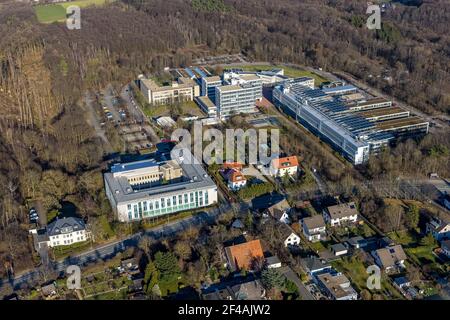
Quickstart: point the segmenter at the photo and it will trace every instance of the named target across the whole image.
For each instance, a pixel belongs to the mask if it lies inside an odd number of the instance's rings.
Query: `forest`
[[[33,265],[27,234],[27,204],[38,198],[46,210],[59,210],[62,200],[74,202],[83,217],[87,215],[102,239],[109,237],[104,224],[116,225],[103,191],[102,171],[107,165],[102,143],[87,122],[82,97],[87,90],[97,90],[110,83],[118,85],[127,83],[141,73],[160,71],[167,66],[186,66],[199,56],[239,52],[256,61],[291,63],[347,72],[427,113],[450,113],[450,44],[448,30],[450,3],[442,1],[428,1],[419,7],[397,4],[382,15],[382,30],[375,31],[365,28],[366,3],[356,0],[225,0],[221,1],[157,0],[122,0],[100,8],[83,8],[81,30],[68,30],[63,23],[40,24],[31,5],[26,3],[0,3],[0,204],[0,260],[5,267],[0,269],[0,276],[4,276],[8,264],[19,270]],[[450,141],[449,136],[430,136],[421,141],[407,141],[373,159],[363,171],[366,178],[401,172],[422,175],[432,170],[448,176]],[[328,174],[334,182],[346,175],[346,171],[336,172],[337,168],[329,168]],[[389,75],[392,81],[385,81],[385,75]]]

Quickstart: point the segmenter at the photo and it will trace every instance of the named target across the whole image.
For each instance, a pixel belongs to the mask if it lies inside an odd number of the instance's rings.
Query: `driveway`
[[[295,273],[289,266],[284,266],[279,269],[282,274],[289,280],[293,282],[297,287],[299,291],[300,297],[301,295],[302,300],[315,300],[311,293],[308,290]]]

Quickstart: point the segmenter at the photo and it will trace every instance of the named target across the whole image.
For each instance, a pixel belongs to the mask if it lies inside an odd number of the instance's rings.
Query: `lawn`
[[[39,5],[35,6],[35,11],[39,22],[44,23],[61,22],[65,21],[66,17],[66,9],[70,6],[78,6],[81,8],[95,5],[96,6],[101,6],[112,2],[115,0],[80,0],[78,1],[66,2],[57,4],[43,5]]]
[[[72,254],[83,251],[91,247],[91,241],[85,241],[83,242],[76,243],[66,246],[58,246],[53,248],[53,252],[56,260],[58,260],[66,257]]]
[[[350,280],[354,286],[355,289],[360,292],[363,290],[367,290],[372,291],[367,288],[367,280],[369,275],[366,271],[366,267],[362,261],[355,257],[349,258],[351,259],[346,258],[336,261],[332,262],[332,266],[337,270],[345,274]],[[385,299],[403,299],[403,297],[393,286],[385,276],[383,276],[381,282],[381,290],[374,290],[371,292],[383,295]]]
[[[426,266],[442,275],[447,272],[445,267],[436,256],[432,251],[438,246],[435,244],[423,245],[420,243],[420,239],[419,235],[413,232],[407,231],[401,231],[397,232],[393,232],[388,234],[391,239],[403,246],[405,251],[409,258],[416,264],[422,266]]]
[[[40,5],[35,7],[35,11],[39,22],[42,23],[63,22],[66,18],[66,10],[62,5],[58,4],[53,4],[49,5]]]
[[[250,66],[239,66],[238,68],[248,71],[252,71],[271,70],[275,68],[280,68],[284,69],[284,72],[286,76],[291,77],[310,77],[314,78],[316,87],[320,85],[324,82],[328,81],[328,80],[312,72],[291,67],[284,66],[280,65],[252,65]]]
[[[178,292],[179,288],[183,286],[184,286],[183,279],[179,279],[175,278],[173,280],[169,281],[162,281],[160,280],[158,284],[161,291],[161,294],[163,297]]]

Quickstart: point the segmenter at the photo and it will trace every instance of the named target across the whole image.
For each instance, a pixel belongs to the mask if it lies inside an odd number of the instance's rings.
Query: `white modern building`
[[[201,80],[201,93],[200,91],[201,96],[205,96],[209,98],[214,104],[216,100],[216,98],[215,100],[216,92],[216,87],[218,87],[222,86],[222,79],[218,76],[211,76],[207,77],[202,77]]]
[[[167,85],[161,86],[151,79],[147,79],[143,77],[139,77],[140,89],[142,93],[146,99],[150,104],[158,104],[171,103],[175,101],[179,101],[192,100],[196,97],[200,95],[200,88],[194,80],[187,78],[180,77],[177,81],[173,81],[171,84]]]
[[[290,115],[303,124],[309,129],[331,143],[346,157],[355,164],[361,164],[368,160],[370,146],[368,142],[363,140],[357,133],[358,131],[374,127],[369,121],[349,115],[338,118],[333,114],[347,109],[344,106],[338,103],[331,97],[320,90],[308,88],[300,83],[295,82],[275,87],[273,91],[273,95],[274,103],[282,108]]]
[[[262,82],[260,78],[254,75],[241,75],[233,73],[224,73],[224,86],[216,87],[215,102],[219,116],[223,119],[235,114],[244,113],[252,113],[256,111],[255,105],[256,101],[262,99]]]
[[[183,155],[176,158],[167,160],[154,158],[140,161],[113,165],[110,172],[105,173],[104,177],[106,194],[119,221],[124,222],[156,217],[185,210],[190,210],[209,206],[217,203],[217,187],[198,161],[187,151],[183,149]]]

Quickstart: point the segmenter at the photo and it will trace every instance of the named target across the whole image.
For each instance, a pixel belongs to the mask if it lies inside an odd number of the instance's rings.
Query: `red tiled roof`
[[[259,239],[232,246],[226,248],[229,255],[228,257],[230,261],[229,261],[234,267],[238,269],[242,269],[251,270],[254,259],[259,259],[264,257],[262,247]]]
[[[229,174],[228,178],[229,180],[230,181],[234,183],[236,182],[245,181],[246,179],[245,177],[241,172],[234,170]]]
[[[233,169],[242,170],[243,165],[241,164],[243,163],[235,162],[225,162],[223,165],[223,169]]]
[[[273,161],[273,167],[277,169],[280,169],[292,167],[296,167],[299,165],[298,161],[297,156],[289,156],[291,157],[287,157],[275,159],[271,160]]]

